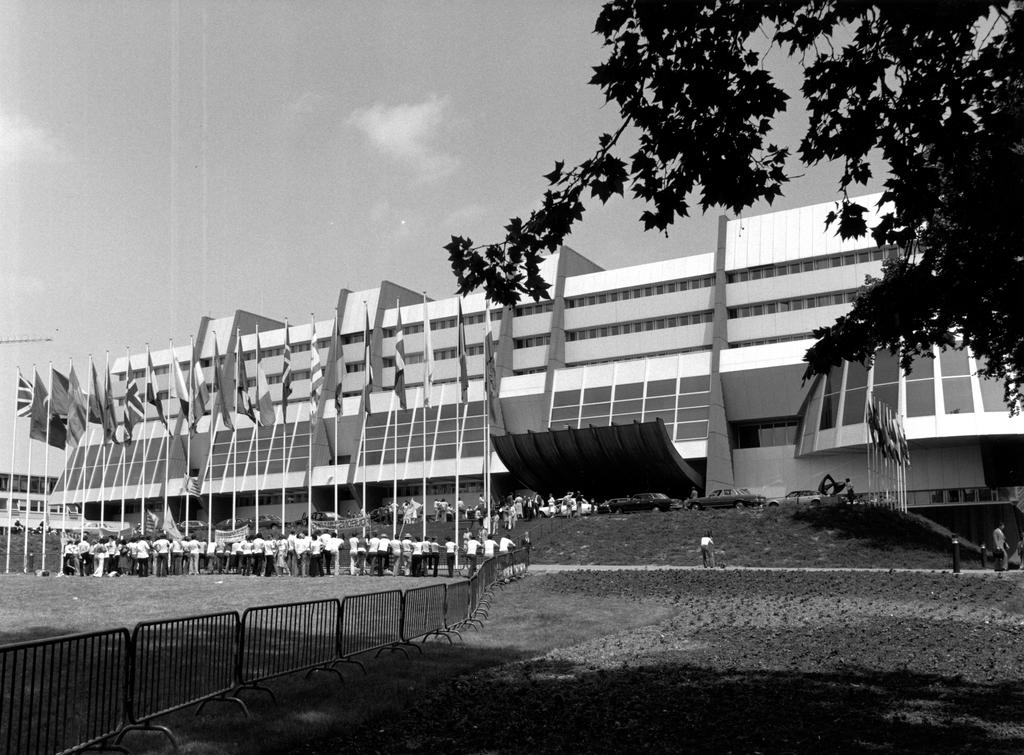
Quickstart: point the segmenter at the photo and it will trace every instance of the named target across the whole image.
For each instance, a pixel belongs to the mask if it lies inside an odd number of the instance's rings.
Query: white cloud
[[[444,122],[444,112],[448,106],[448,99],[433,96],[424,102],[391,106],[376,103],[370,107],[355,110],[347,122],[362,131],[379,151],[415,171],[419,179],[425,181],[437,180],[453,173],[459,166],[459,159],[434,146]]]
[[[21,162],[51,162],[60,161],[66,158],[66,150],[61,141],[44,129],[33,124],[24,117],[0,111],[0,166]]]

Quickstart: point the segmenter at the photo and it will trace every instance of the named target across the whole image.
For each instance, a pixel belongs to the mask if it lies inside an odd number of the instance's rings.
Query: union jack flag
[[[16,416],[21,417],[30,417],[33,399],[33,388],[31,383],[18,370],[18,378],[16,408]]]

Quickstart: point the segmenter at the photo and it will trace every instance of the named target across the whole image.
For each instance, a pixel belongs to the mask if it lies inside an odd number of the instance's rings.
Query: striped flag
[[[491,323],[489,310],[485,309],[484,356],[484,376],[485,396],[491,421],[499,425],[503,424],[499,396],[499,388],[497,376],[496,361],[493,348]]]
[[[32,394],[33,399],[30,411],[31,422],[30,427],[30,438],[42,441],[46,441],[46,431],[48,423],[48,413],[47,409],[48,393],[38,373],[34,372],[34,388]]]
[[[368,309],[364,308],[365,315],[364,334],[364,387],[363,396],[364,410],[366,414],[371,414],[370,403],[370,396],[373,390],[373,381],[374,383],[371,355],[371,341],[372,333],[369,320]]]
[[[235,379],[237,398],[236,411],[247,416],[252,422],[256,424],[255,408],[249,388],[241,337],[240,332],[236,336]]]
[[[168,423],[164,411],[156,386],[156,379],[155,370],[150,352],[147,346],[147,369],[146,392],[146,403],[153,405],[156,409],[158,417],[165,428],[169,433]]]
[[[131,442],[134,436],[134,425],[145,421],[145,409],[141,400],[139,388],[131,371],[130,359],[127,368],[127,380],[123,402],[123,424],[125,431],[125,442]]]
[[[90,378],[91,382],[90,387],[88,417],[88,421],[105,426],[104,407],[104,398],[95,364],[90,356]]]
[[[289,329],[286,321],[284,332],[284,340],[282,358],[281,393],[282,415],[282,420],[287,422],[287,410],[288,400],[292,391],[291,385],[292,381],[292,358],[289,335]]]
[[[429,316],[428,317],[426,293],[423,294],[423,306],[424,358],[423,384],[424,406],[430,406],[430,398],[432,390],[433,378],[433,357],[431,339]]]
[[[209,403],[210,395],[202,368],[198,361],[194,361],[192,371],[190,375],[190,405],[191,411],[190,432],[194,433],[201,418],[206,414]]]
[[[345,371],[345,365],[343,355],[343,341],[341,331],[341,321],[340,314],[336,313],[333,337],[333,352],[336,356],[335,365],[335,378],[336,382],[334,398],[336,411],[336,418],[342,415],[343,386]]]
[[[468,378],[466,341],[464,320],[461,302],[461,297],[458,301],[457,328],[458,341],[457,352],[459,375],[459,382],[461,393],[461,402],[467,402],[468,398]]]
[[[270,391],[269,381],[260,361],[260,353],[259,332],[256,336],[256,408],[258,412],[258,418],[260,426],[269,426],[274,424],[275,418],[275,410]]]
[[[324,373],[321,359],[316,342],[315,334],[311,335],[310,354],[310,387],[309,391],[310,413],[311,418],[316,416],[318,410],[319,400],[324,381]]]
[[[190,414],[190,405],[191,395],[180,362],[172,351],[171,355],[173,363],[173,378],[170,384],[172,395],[178,399],[180,416],[188,423]]]
[[[19,367],[18,374],[16,408],[16,417],[31,417],[33,400],[33,390],[31,382],[26,379],[21,373]]]
[[[396,301],[397,319],[397,325],[395,343],[394,345],[395,353],[394,391],[398,397],[400,406],[403,410],[407,408],[407,402],[405,386],[405,361],[404,334],[401,316],[401,306]]]

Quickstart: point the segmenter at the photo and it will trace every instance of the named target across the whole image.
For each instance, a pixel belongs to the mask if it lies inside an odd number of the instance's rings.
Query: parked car
[[[260,530],[282,529],[282,525],[280,517],[275,515],[260,515],[257,528]]]
[[[696,508],[702,510],[714,508],[739,508],[770,505],[769,501],[765,496],[754,493],[746,488],[726,488],[714,490],[707,495],[687,500],[687,505],[691,508]],[[774,501],[774,505],[778,505],[778,501]]]
[[[553,517],[566,517],[570,516],[570,506],[561,499],[557,499],[553,504],[545,504],[539,507],[538,511],[542,517],[552,518]],[[582,516],[586,516],[594,513],[594,505],[585,501],[578,504],[578,510],[577,515]]]
[[[231,530],[238,529],[245,526],[250,526],[253,520],[237,518],[234,519],[228,518],[215,523],[214,528],[220,530]]]
[[[680,499],[671,498],[662,493],[640,493],[624,497],[610,499],[598,505],[598,513],[612,513],[619,514],[633,511],[650,510],[665,512],[670,510],[683,508],[683,503]]]
[[[186,520],[176,525],[178,529],[183,535],[187,530],[189,534],[195,533],[206,534],[208,526],[208,522],[199,520]]]
[[[828,495],[824,495],[814,490],[798,490],[789,492],[781,499],[781,503],[813,504],[813,505],[833,503],[837,501],[837,496]]]

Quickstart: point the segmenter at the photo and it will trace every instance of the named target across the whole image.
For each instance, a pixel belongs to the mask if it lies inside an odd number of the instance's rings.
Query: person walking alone
[[[703,567],[706,568],[714,568],[715,564],[714,543],[711,530],[706,530],[705,535],[701,538],[700,545]]]

